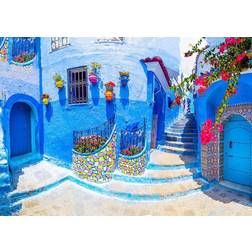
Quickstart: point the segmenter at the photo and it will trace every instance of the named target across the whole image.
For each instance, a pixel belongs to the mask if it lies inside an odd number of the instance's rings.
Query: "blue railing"
[[[0,37],[0,50],[2,48],[5,42],[6,38],[4,37]]]
[[[12,38],[12,61],[18,63],[24,64],[28,62],[32,62],[36,54],[36,50],[35,37],[15,37],[17,38]]]
[[[139,122],[130,125],[123,130],[121,130],[120,139],[120,147],[121,151],[129,149],[129,148],[134,146],[135,147],[144,148],[145,144],[146,132],[146,120],[144,117],[144,121],[142,125],[141,126]]]
[[[115,123],[115,118],[111,118],[106,122],[96,127],[87,129],[88,130],[73,131],[73,146],[75,147],[80,141],[82,137],[93,136],[99,136],[107,140],[110,136],[114,127]]]

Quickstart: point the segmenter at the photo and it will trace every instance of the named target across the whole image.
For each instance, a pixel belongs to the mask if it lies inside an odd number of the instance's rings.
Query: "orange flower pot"
[[[107,91],[106,90],[105,95],[107,101],[112,101],[114,94],[112,91]]]

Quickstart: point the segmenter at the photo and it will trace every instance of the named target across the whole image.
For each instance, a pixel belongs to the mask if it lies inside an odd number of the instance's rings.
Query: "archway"
[[[43,125],[42,121],[43,117],[42,112],[42,105],[37,102],[34,98],[27,95],[21,94],[17,94],[10,97],[7,101],[4,107],[4,116],[3,118],[5,134],[5,144],[8,151],[8,155],[9,163],[11,170],[21,165],[40,159],[43,152]]]
[[[35,145],[33,140],[32,139],[32,137],[34,141],[34,137],[31,136],[35,134],[35,128],[34,115],[32,114],[32,110],[30,106],[27,104],[23,102],[17,102],[12,106],[10,114],[10,156],[11,158],[30,153],[35,149]]]

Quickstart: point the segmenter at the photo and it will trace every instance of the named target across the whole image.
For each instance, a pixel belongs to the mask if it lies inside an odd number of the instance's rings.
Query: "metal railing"
[[[114,127],[115,123],[115,118],[113,117],[104,123],[96,127],[90,128],[86,130],[73,131],[73,145],[74,147],[78,144],[82,137],[93,136],[99,136],[107,140],[110,136]]]
[[[12,57],[13,61],[18,61],[18,57],[23,56],[25,55],[27,60],[27,61],[32,59],[35,57],[36,53],[35,37],[14,37],[16,38],[12,38]],[[25,58],[24,59],[25,61]]]
[[[145,144],[146,132],[146,120],[144,117],[144,121],[142,125],[139,125],[139,122],[131,125],[126,128],[127,129],[121,130],[120,139],[120,147],[121,151],[127,149],[128,149],[133,146],[136,147],[140,147],[144,148]]]

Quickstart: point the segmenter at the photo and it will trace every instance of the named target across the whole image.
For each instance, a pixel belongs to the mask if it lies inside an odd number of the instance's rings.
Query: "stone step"
[[[113,180],[107,183],[101,184],[96,184],[96,186],[101,188],[104,190],[109,191],[111,195],[120,197],[124,197],[129,200],[152,200],[157,199],[157,200],[184,195],[190,192],[200,190],[206,184],[203,180],[199,179],[194,179],[196,180],[190,179],[192,180],[178,181],[173,183],[151,184],[147,184],[131,183]]]
[[[153,165],[166,166],[171,166],[169,167],[177,166],[181,166],[189,164],[195,163],[198,161],[192,156],[185,156],[187,155],[180,156],[177,154],[171,153],[167,153],[156,149],[152,151],[150,155],[150,159],[149,164]]]
[[[180,134],[185,133],[197,133],[197,132],[196,128],[186,128],[188,127],[182,128],[175,128],[175,127],[173,128],[171,127],[167,129],[166,130],[165,132],[180,133]]]
[[[168,141],[173,141],[186,143],[191,142],[196,142],[197,140],[197,138],[196,137],[188,136],[190,137],[184,136],[168,135],[166,135],[165,139]]]
[[[165,145],[173,147],[183,148],[187,148],[196,149],[197,145],[193,142],[188,142],[172,141],[165,141]]]
[[[167,170],[169,169],[163,170],[148,170],[148,168],[142,176],[128,176],[124,174],[117,172],[113,175],[113,179],[120,181],[122,181],[132,183],[143,183],[147,184],[160,183],[174,182],[175,181],[190,179],[194,178],[198,178],[200,174],[198,170],[199,169],[193,168],[189,169],[185,168],[181,169],[175,169]]]
[[[181,132],[183,133],[178,133],[171,131],[167,131],[164,133],[168,136],[174,136],[189,137],[193,137],[197,136],[197,133],[187,133]]]
[[[174,153],[182,155],[195,155],[196,153],[197,152],[193,149],[187,148],[181,148],[168,146],[164,145],[160,145],[158,148],[159,150],[171,153]]]

